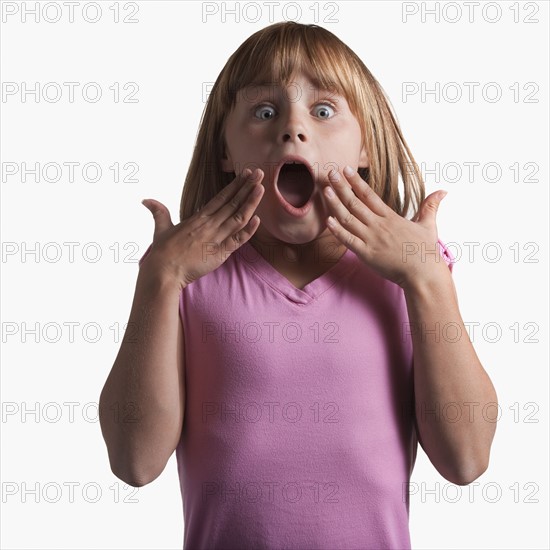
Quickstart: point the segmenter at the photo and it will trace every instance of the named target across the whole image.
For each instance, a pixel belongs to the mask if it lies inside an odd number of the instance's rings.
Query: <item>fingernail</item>
[[[337,171],[333,169],[329,174],[329,178],[333,181],[337,182],[340,181],[340,176]]]
[[[355,172],[351,166],[347,165],[344,169],[344,173],[346,176],[351,177]]]

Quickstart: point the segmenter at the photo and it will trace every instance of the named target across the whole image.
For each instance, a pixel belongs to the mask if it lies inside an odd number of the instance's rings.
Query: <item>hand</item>
[[[259,217],[251,218],[264,193],[264,188],[261,184],[265,173],[258,168],[253,175],[251,170],[246,169],[216,195],[200,210],[176,225],[172,223],[169,211],[163,204],[153,199],[147,199],[142,202],[153,214],[155,225],[153,242],[150,250],[140,267],[140,273],[145,272],[145,276],[170,280],[183,287],[220,266],[232,253],[250,239],[260,225]]]
[[[349,177],[344,169],[344,178],[339,175],[339,182],[333,178],[334,170],[329,175],[330,185],[325,187],[324,192],[328,207],[336,221],[334,225],[327,223],[331,232],[366,264],[383,277],[406,289],[425,280],[430,280],[438,275],[442,265],[448,271],[446,264],[439,251],[436,216],[439,205],[446,192],[441,190],[430,194],[421,204],[417,214],[411,221],[402,217],[385,204],[355,170]],[[331,198],[327,193],[327,188],[332,188],[336,195]]]

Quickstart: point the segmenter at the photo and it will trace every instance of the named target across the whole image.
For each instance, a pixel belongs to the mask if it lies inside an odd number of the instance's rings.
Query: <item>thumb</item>
[[[440,190],[430,194],[422,203],[419,209],[416,221],[420,222],[427,221],[435,221],[436,215],[440,204],[443,198],[447,195],[447,191]]]
[[[161,203],[153,199],[143,199],[142,204],[150,210],[154,218],[155,225],[153,241],[158,235],[173,227],[170,214],[167,208]]]

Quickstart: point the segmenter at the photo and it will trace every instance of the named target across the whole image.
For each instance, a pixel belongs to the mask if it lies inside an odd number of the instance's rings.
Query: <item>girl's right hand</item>
[[[246,169],[216,195],[199,211],[174,226],[167,208],[161,203],[153,199],[147,199],[142,202],[153,214],[155,225],[153,241],[149,252],[140,267],[140,273],[154,278],[173,282],[182,288],[217,268],[237,249],[249,240],[259,226],[260,222],[258,217],[251,218],[263,195],[264,188],[261,184],[264,174],[259,168],[252,174],[252,170]]]

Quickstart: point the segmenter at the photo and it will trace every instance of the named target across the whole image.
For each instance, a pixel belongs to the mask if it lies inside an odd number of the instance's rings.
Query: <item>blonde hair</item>
[[[406,217],[412,205],[414,217],[426,195],[422,176],[403,137],[386,95],[381,86],[357,55],[335,35],[318,25],[292,22],[280,22],[259,30],[242,43],[229,59],[219,75],[211,91],[201,119],[194,151],[184,185],[180,206],[180,222],[192,215],[235,178],[235,173],[222,172],[221,160],[225,150],[224,135],[226,117],[235,104],[238,91],[250,85],[273,83],[288,86],[295,71],[303,71],[311,76],[316,86],[323,89],[332,90],[345,97],[353,114],[359,122],[368,157],[369,168],[359,168],[359,174],[385,203],[402,217]],[[402,203],[399,191],[399,172],[403,180],[404,198]]]

